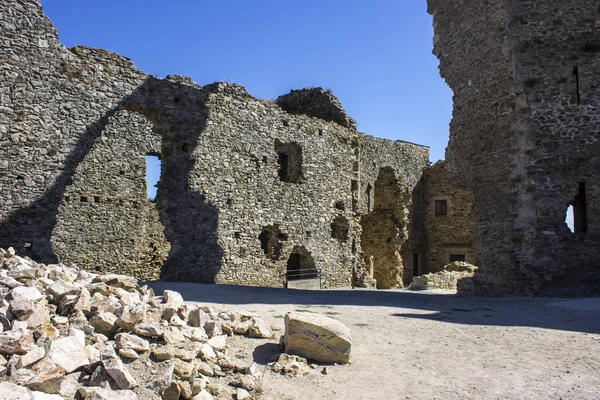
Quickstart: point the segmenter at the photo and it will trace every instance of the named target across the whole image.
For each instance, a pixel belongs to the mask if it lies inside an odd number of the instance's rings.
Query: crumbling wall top
[[[86,60],[93,60],[100,64],[109,65],[114,64],[114,65],[130,69],[137,70],[136,66],[131,59],[113,52],[107,50],[85,46],[75,46],[68,49],[70,52]]]
[[[320,87],[315,88],[308,88],[297,90],[293,90],[289,93],[280,97],[275,101],[284,111],[295,114],[304,114],[313,117],[335,122],[345,127],[351,128],[355,127],[356,121],[347,115],[340,102],[329,90],[325,90]]]

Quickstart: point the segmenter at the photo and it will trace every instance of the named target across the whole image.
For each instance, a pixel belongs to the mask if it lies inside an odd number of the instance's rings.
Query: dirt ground
[[[328,367],[328,374],[323,376],[318,369],[311,375],[293,378],[269,373],[263,379],[264,399],[576,399],[600,399],[600,298],[568,299],[540,298],[474,298],[458,296],[449,291],[412,292],[405,290],[370,291],[353,289],[316,291],[302,291],[204,284],[155,282],[151,284],[159,296],[164,289],[178,290],[187,301],[214,304],[223,309],[244,309],[258,313],[278,331],[278,335],[283,333],[283,315],[291,311],[320,313],[337,319],[352,329],[352,364]],[[265,365],[278,350],[277,340],[235,339],[232,343],[233,351],[245,353],[257,363]]]

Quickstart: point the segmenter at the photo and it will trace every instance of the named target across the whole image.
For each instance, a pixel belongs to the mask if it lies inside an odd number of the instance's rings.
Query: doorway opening
[[[314,260],[309,252],[302,246],[296,246],[293,250],[287,262],[287,280],[313,279],[318,277],[318,272],[315,266]]]

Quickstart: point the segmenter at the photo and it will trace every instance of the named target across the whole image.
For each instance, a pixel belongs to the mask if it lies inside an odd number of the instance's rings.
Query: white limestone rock
[[[102,352],[101,357],[102,363],[106,371],[121,389],[130,389],[135,387],[138,385],[135,379],[129,372],[119,357],[111,350],[107,348],[105,352]]]
[[[221,351],[225,350],[225,349],[227,345],[227,335],[219,335],[221,336],[216,336],[208,340],[208,342],[207,342],[214,350]]]
[[[202,390],[202,391],[193,397],[192,400],[212,400],[215,398],[206,390]]]
[[[146,340],[135,335],[124,333],[120,333],[115,336],[115,343],[117,349],[130,349],[134,350],[138,352],[145,352],[150,350],[150,343]]]
[[[117,321],[117,317],[111,312],[102,312],[97,314],[90,319],[90,322],[97,332],[109,335],[113,334],[118,330]]]
[[[159,323],[140,323],[135,326],[133,332],[141,336],[153,338],[151,337],[162,337],[165,332],[164,326]]]
[[[43,347],[33,346],[27,353],[18,359],[17,364],[17,368],[24,368],[31,367],[35,363],[41,360],[46,355],[46,351]]]
[[[266,322],[259,318],[255,317],[251,318],[251,323],[248,330],[249,337],[260,338],[270,338],[274,335],[270,327]]]
[[[130,390],[113,390],[101,388],[95,391],[85,400],[140,400],[136,393]]]
[[[67,374],[72,372],[82,367],[90,365],[88,354],[86,350],[77,337],[73,336],[55,340],[50,345],[50,349],[48,354],[51,360],[59,366],[63,368]]]
[[[316,361],[330,363],[346,363],[350,362],[351,344],[350,329],[337,320],[317,314],[309,313],[288,313],[285,317],[285,334],[284,339],[285,353],[298,355]]]
[[[210,318],[208,314],[202,310],[198,308],[194,308],[188,315],[188,322],[191,326],[203,328],[206,323],[210,320]]]
[[[6,382],[0,382],[0,399],[7,400],[33,400],[34,398],[32,392],[28,389],[24,387],[5,381]]]
[[[14,301],[29,300],[34,301],[38,301],[44,298],[44,297],[36,287],[28,286],[20,286],[14,288],[10,291],[8,296]]]
[[[215,359],[218,357],[217,356],[212,346],[207,343],[203,343],[201,347],[198,354],[203,360],[211,359]]]
[[[33,400],[64,400],[60,395],[56,394],[49,394],[42,392],[36,391],[32,391]]]

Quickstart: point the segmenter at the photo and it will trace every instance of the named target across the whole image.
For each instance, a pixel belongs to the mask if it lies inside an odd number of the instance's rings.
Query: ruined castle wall
[[[391,142],[379,139],[373,139],[365,143],[361,142],[361,153],[360,168],[361,178],[358,192],[360,196],[358,211],[362,215],[360,219],[361,233],[361,249],[371,277],[377,280],[377,288],[402,287],[412,279],[412,271],[410,267],[410,258],[403,249],[409,237],[409,226],[411,218],[412,201],[412,194],[424,170],[428,164],[429,152],[427,148],[409,143],[399,141]],[[419,229],[415,229],[412,234],[418,235]]]
[[[600,73],[600,37],[597,32],[600,15],[597,2],[579,1],[565,3],[553,0],[537,2],[521,1],[513,11],[512,34],[519,39],[515,50],[515,91],[519,101],[517,110],[523,121],[522,132],[518,132],[522,143],[515,150],[515,173],[521,178],[519,194],[520,205],[518,226],[522,231],[522,239],[518,254],[518,262],[526,267],[535,286],[559,286],[565,275],[578,277],[584,286],[599,283],[597,261],[600,254],[600,196],[599,166],[600,136],[600,84],[597,78]],[[581,186],[585,194],[584,210],[587,221],[586,232],[571,233],[564,222],[567,205],[573,202]]]
[[[515,292],[525,278],[516,266],[514,248],[509,239],[515,217],[514,198],[510,182],[511,164],[509,153],[511,131],[516,125],[517,118],[514,114],[515,100],[512,91],[514,68],[509,30],[510,14],[509,3],[502,0],[494,0],[487,2],[471,1],[456,3],[434,0],[428,0],[428,11],[433,15],[434,33],[434,53],[440,61],[440,73],[454,93],[453,117],[450,126],[450,139],[446,154],[450,179],[460,187],[472,191],[474,196],[473,213],[475,220],[475,240],[480,269],[476,277],[485,275],[480,284],[482,291]]]
[[[45,262],[71,260],[88,269],[133,274],[144,279],[158,278],[271,286],[283,286],[288,267],[316,267],[322,274],[324,287],[350,285],[356,265],[365,265],[361,245],[360,215],[369,213],[365,191],[368,184],[376,188],[382,169],[390,168],[395,189],[407,195],[418,180],[429,151],[419,146],[376,139],[357,132],[334,96],[320,89],[293,92],[274,102],[255,100],[240,86],[221,83],[200,87],[187,78],[172,76],[161,80],[139,72],[129,60],[109,52],[81,47],[67,50],[60,45],[55,31],[36,0],[23,0],[0,5],[0,17],[7,31],[1,49],[9,62],[1,67],[6,79],[2,83],[0,117],[0,166],[6,173],[0,174],[0,245],[17,247],[18,251]],[[149,154],[160,156],[162,164],[156,202],[147,201],[144,158]],[[403,241],[409,199],[386,209],[400,217],[393,233]]]
[[[155,280],[159,278],[161,267],[169,252],[170,247],[164,236],[164,229],[159,220],[159,214],[155,203],[147,200],[145,173],[145,154],[161,154],[162,138],[153,131],[152,123],[140,114],[120,110],[110,117],[106,128],[94,143],[87,156],[78,166],[72,178],[72,184],[67,187],[58,210],[58,220],[52,235],[52,246],[59,259],[72,262],[90,269],[116,273],[127,272],[145,280]]]
[[[352,128],[304,115],[284,112],[278,105],[231,93],[212,97],[207,104],[210,116],[194,156],[197,161],[190,176],[192,190],[204,193],[207,201],[218,210],[217,232],[219,245],[223,252],[222,268],[215,275],[216,282],[277,286],[281,286],[285,280],[288,260],[295,249],[302,248],[310,253],[316,268],[322,273],[324,287],[350,285],[352,276],[352,270],[360,244],[360,227],[355,223],[359,212],[355,206],[357,193],[353,188],[367,183],[370,175],[364,176],[359,164],[361,151],[379,149],[369,155],[369,170],[377,170],[384,166],[393,165],[408,185],[418,179],[427,154],[427,148],[390,142],[385,152],[383,141],[358,133]],[[301,178],[296,182],[284,182],[280,176],[281,166],[278,162],[278,151],[286,148],[285,143],[301,151]],[[263,251],[259,237],[265,228],[276,227],[283,239],[278,240],[278,255]],[[194,263],[178,262],[177,275],[191,279],[199,274],[193,270]],[[403,154],[403,149],[407,156],[387,159],[387,153]],[[336,235],[334,225],[341,222],[342,233]],[[182,270],[181,265],[189,265],[193,268],[188,272]],[[358,195],[358,202],[366,202],[363,196]],[[290,154],[290,159],[299,155]]]
[[[277,286],[283,286],[289,257],[295,248],[303,247],[310,253],[327,286],[349,285],[351,277],[351,244],[354,233],[350,231],[347,239],[341,240],[331,237],[331,225],[336,215],[351,220],[350,182],[352,171],[352,149],[347,139],[357,134],[335,123],[300,115],[292,115],[282,111],[276,104],[257,100],[250,97],[225,94],[211,98],[208,103],[210,117],[193,157],[197,160],[190,174],[190,189],[206,195],[206,201],[218,210],[217,232],[219,245],[223,252],[222,266],[215,276],[216,282]],[[282,180],[278,150],[288,144],[297,151],[289,155],[289,163],[298,163],[300,178],[292,182]],[[280,247],[278,254],[264,253],[259,238],[264,229],[271,226],[278,226]],[[189,272],[178,268],[177,274],[185,274],[188,280],[195,275],[193,262]],[[344,209],[335,208],[336,202],[342,202]]]
[[[470,1],[455,5],[435,0],[428,0],[429,11],[434,17],[435,53],[440,60],[440,72],[454,92],[454,111],[447,157],[451,179],[473,191],[477,250],[480,268],[475,278],[482,293],[534,293],[546,285],[558,282],[567,270],[580,276],[585,276],[597,258],[597,238],[594,232],[597,185],[597,126],[598,110],[594,100],[598,98],[598,86],[593,76],[598,74],[597,29],[597,3],[584,1],[566,2],[550,0],[540,1],[496,1],[484,2]],[[575,199],[580,183],[585,183],[586,207],[590,217],[587,234],[570,234],[564,222],[566,206]]]
[[[468,191],[457,188],[448,177],[447,166],[444,161],[439,161],[424,173],[423,178],[425,189],[424,203],[425,207],[424,230],[427,234],[423,256],[421,274],[443,271],[445,265],[453,261],[452,256],[465,256],[464,261],[477,265],[474,243],[474,223],[472,213],[472,194]]]
[[[37,1],[12,1],[0,3],[0,17],[2,25],[2,80],[0,116],[0,170],[0,205],[0,240],[3,246],[13,246],[24,254],[47,261],[57,261],[49,240],[57,220],[57,210],[73,172],[88,150],[106,122],[107,114],[142,82],[145,76],[133,69],[130,61],[111,53],[97,50],[81,54],[66,49],[59,44],[57,34]]]

